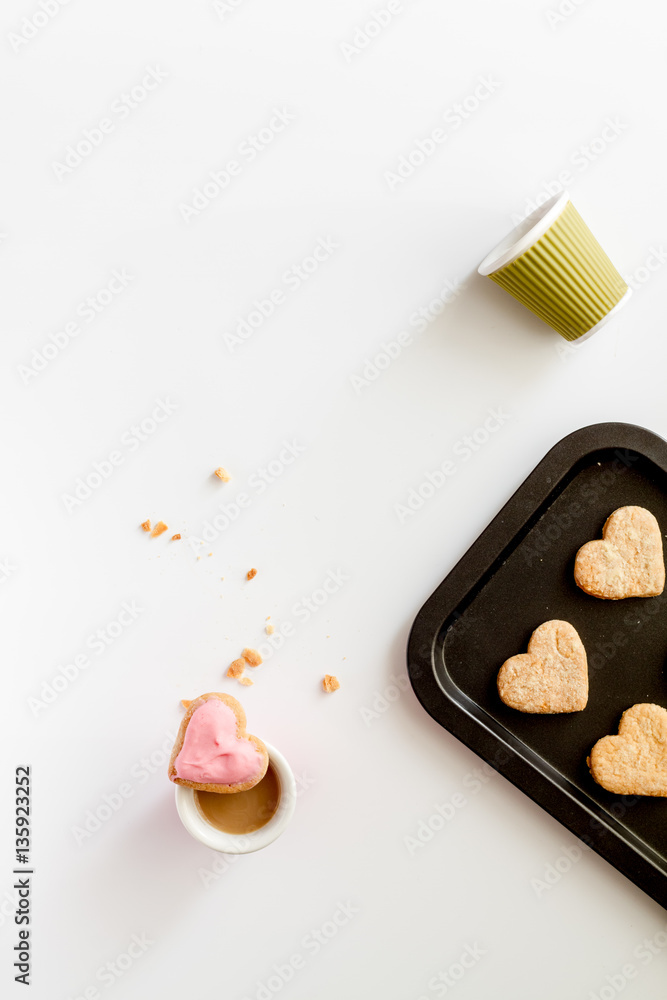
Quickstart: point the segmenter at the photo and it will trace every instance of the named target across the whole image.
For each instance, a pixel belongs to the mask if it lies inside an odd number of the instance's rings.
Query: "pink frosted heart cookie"
[[[265,775],[269,761],[267,750],[262,741],[246,732],[246,716],[239,702],[228,694],[212,692],[204,694],[190,703],[184,716],[172,751],[168,774],[173,782],[202,791],[229,793],[244,791],[256,785]]]

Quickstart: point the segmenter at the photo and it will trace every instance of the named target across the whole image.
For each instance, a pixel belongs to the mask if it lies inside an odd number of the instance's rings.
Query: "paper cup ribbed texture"
[[[560,215],[537,241],[516,259],[488,276],[568,340],[576,340],[603,320],[628,292],[627,285],[569,200]]]

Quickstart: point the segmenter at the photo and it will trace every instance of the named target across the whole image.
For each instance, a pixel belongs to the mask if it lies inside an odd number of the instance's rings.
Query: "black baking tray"
[[[667,707],[667,593],[655,598],[608,601],[588,596],[576,587],[573,577],[574,554],[586,541],[600,537],[604,521],[615,508],[635,504],[653,511],[664,533],[667,528],[667,442],[647,429],[623,423],[603,423],[586,427],[567,436],[551,449],[423,606],[412,627],[408,645],[408,673],[421,706],[436,720],[660,904],[667,907],[667,798],[615,796],[594,783],[585,760],[597,738],[617,732],[621,713],[635,703],[650,702]],[[506,658],[525,650],[531,634],[543,621],[560,618],[574,624],[588,653],[590,697],[585,711],[564,715],[530,715],[510,709],[501,702],[496,689],[497,671]]]

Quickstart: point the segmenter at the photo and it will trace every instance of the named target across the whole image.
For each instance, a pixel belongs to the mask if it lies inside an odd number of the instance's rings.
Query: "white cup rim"
[[[555,195],[529,215],[510,232],[484,259],[477,270],[480,275],[487,276],[507,266],[533,246],[548,230],[562,213],[570,198],[566,190]]]
[[[284,831],[293,817],[296,800],[296,784],[293,773],[286,759],[277,749],[265,742],[270,762],[273,766],[279,779],[281,793],[279,803],[275,813],[265,825],[257,830],[241,835],[227,833],[215,828],[202,817],[195,800],[195,790],[190,787],[177,784],[175,788],[176,807],[180,818],[187,831],[196,839],[211,849],[225,854],[246,854],[255,852],[274,842]]]

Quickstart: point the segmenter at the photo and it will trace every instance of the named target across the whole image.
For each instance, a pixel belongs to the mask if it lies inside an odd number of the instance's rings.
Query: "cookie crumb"
[[[247,677],[240,677],[239,679],[239,683],[245,686],[251,686],[254,684],[253,680]]]
[[[154,527],[151,532],[151,537],[157,537],[164,533],[169,527],[162,521],[158,521]]]
[[[256,568],[252,568],[247,572],[246,577],[248,581],[252,580],[257,574],[257,570]]]
[[[246,664],[244,658],[238,658],[231,663],[227,671],[227,676],[236,679],[240,678],[244,671]]]
[[[147,519],[147,520],[141,523],[141,528],[146,532],[150,532],[151,530],[151,523],[150,519]]]
[[[265,626],[265,630],[266,634],[270,635],[274,633],[275,632],[275,628],[272,624],[268,624]]]
[[[250,666],[255,667],[263,663],[262,658],[258,651],[254,649],[245,647],[242,652],[242,656],[244,659]]]
[[[332,693],[340,688],[340,684],[336,676],[327,674],[323,679],[322,684],[324,691],[328,693]]]
[[[179,533],[175,533],[171,538],[171,540],[180,540],[181,538],[181,534]]]
[[[231,477],[227,471],[223,467],[219,467],[214,471],[214,475],[219,479],[224,482],[229,482]]]
[[[182,705],[184,709],[188,709],[192,702],[191,700],[183,699],[181,699],[181,705]]]

